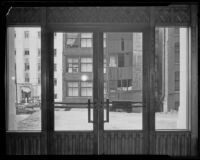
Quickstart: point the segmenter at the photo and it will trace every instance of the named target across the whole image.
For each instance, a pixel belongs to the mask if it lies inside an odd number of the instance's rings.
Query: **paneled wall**
[[[22,132],[24,133],[6,133],[6,148],[7,154],[22,155],[34,155],[45,154],[45,135],[42,133],[26,133]]]
[[[150,145],[152,149],[150,150],[155,150],[151,153],[154,154],[162,155],[179,156],[190,156],[191,154],[191,133],[189,132],[171,131],[159,131],[155,132],[152,132],[150,138]]]
[[[93,154],[93,139],[94,137],[92,132],[80,132],[76,131],[78,132],[57,132],[52,134],[53,139],[52,143],[53,149],[52,147],[53,153],[53,154],[57,154],[62,155],[60,154],[69,155],[76,155]]]
[[[144,151],[144,136],[142,131],[137,131],[133,132],[129,131],[105,131],[103,137],[103,154],[144,154],[143,149]]]

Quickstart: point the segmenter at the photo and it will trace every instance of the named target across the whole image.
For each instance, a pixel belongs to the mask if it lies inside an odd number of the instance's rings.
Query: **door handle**
[[[105,119],[104,124],[105,122],[109,122],[109,99],[106,99],[106,121]]]
[[[89,98],[88,100],[88,123],[92,123],[94,122],[90,119],[91,115],[91,103]]]

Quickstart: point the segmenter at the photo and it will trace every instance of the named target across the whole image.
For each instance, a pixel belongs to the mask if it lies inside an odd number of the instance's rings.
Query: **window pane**
[[[54,99],[54,122],[55,130],[69,131],[78,130],[93,130],[93,124],[88,122],[88,107],[87,103],[89,98],[93,102],[92,91],[93,93],[92,86],[93,77],[92,68],[93,53],[92,44],[92,33],[66,33],[56,32],[56,38],[54,38],[54,46],[57,51],[56,59],[54,56],[54,63],[58,65],[56,65],[57,70],[54,74],[54,76],[57,80],[57,85],[54,86],[54,94],[57,94],[57,98]],[[93,106],[91,103],[91,120],[93,120]],[[81,48],[81,39],[83,39],[83,43],[84,47],[91,47],[89,48]]]
[[[66,47],[69,48],[78,48],[79,46],[79,39],[80,41],[79,37],[80,39],[79,33],[65,33],[66,39]]]
[[[188,38],[189,29],[180,27],[168,27],[164,28],[158,27],[156,30],[156,44],[157,70],[158,86],[157,90],[158,96],[158,108],[156,108],[155,119],[155,129],[167,129],[171,130],[176,129],[188,129],[188,123],[189,125],[188,119],[189,115],[188,114],[188,109],[187,102],[188,104],[187,88],[188,88],[187,84],[188,74],[187,70],[188,66]]]
[[[106,73],[104,77],[104,87],[106,87],[106,90],[104,90],[104,98],[109,100],[110,102],[109,123],[104,123],[104,130],[140,130],[143,128],[142,123],[142,111],[143,113],[142,105],[143,101],[142,94],[142,60],[143,56],[142,43],[143,36],[142,33],[132,33],[126,32],[118,33],[120,32],[114,33],[109,32],[106,33],[107,43],[106,47],[107,47],[104,51],[104,56],[109,63],[107,64],[106,69]],[[133,63],[136,56],[140,57],[137,64]],[[104,121],[106,116],[106,110],[104,107]],[[128,53],[123,53],[125,49]],[[135,83],[135,85],[132,84]]]
[[[42,30],[37,27],[32,28],[30,27],[9,27],[7,30],[7,63],[8,85],[8,96],[7,103],[8,101],[7,112],[8,112],[7,117],[7,130],[27,131],[36,130],[41,130],[41,85],[40,81],[41,75],[41,69],[37,64],[42,62],[38,58],[41,40],[38,37],[38,33]],[[16,50],[16,55],[14,55],[14,50]],[[31,39],[25,39],[29,37]],[[33,45],[27,45],[31,43]],[[29,42],[27,41],[32,40]]]

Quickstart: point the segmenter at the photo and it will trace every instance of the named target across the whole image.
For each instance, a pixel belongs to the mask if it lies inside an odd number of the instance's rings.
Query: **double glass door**
[[[66,137],[70,135],[72,140],[68,139],[60,142],[60,146],[66,146],[62,149],[65,154],[85,154],[89,153],[94,154],[136,154],[143,153],[144,143],[143,139],[144,121],[144,101],[143,86],[144,82],[143,77],[143,36],[143,31],[139,32],[54,32],[54,52],[53,56],[54,62],[54,85],[53,89],[54,97],[54,129],[55,133],[63,133]]]

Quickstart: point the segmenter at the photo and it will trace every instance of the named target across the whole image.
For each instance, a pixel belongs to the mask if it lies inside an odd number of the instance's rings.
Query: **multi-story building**
[[[156,41],[157,69],[158,73],[157,71],[159,81],[157,81],[158,96],[160,97],[160,102],[157,111],[163,111],[178,110],[180,99],[179,101],[180,96],[179,92],[180,88],[180,39],[179,31],[180,32],[179,28],[159,28],[159,31],[157,28],[156,33]]]
[[[37,27],[16,27],[18,28],[14,28],[14,33],[13,33],[15,38],[14,40],[15,54],[15,62],[16,80],[15,82],[17,87],[16,88],[16,99],[17,103],[25,103],[36,102],[41,100],[41,29]],[[62,34],[57,34],[59,35],[55,37],[55,49],[57,52],[57,56],[55,52],[54,54],[55,56],[54,60],[57,65],[57,71],[55,71],[56,76],[61,76],[62,78],[62,62],[62,48],[62,43],[58,43],[58,41],[62,41]],[[63,83],[58,80],[57,84],[55,84],[55,91],[57,95],[57,99],[62,99],[62,91],[58,88],[62,88],[62,84]]]
[[[104,33],[104,97],[108,98],[112,101],[116,101],[125,100],[140,102],[142,101],[142,33]],[[92,96],[93,78],[93,62],[92,33],[64,33],[63,48],[64,46],[63,59],[63,97],[63,101],[70,102],[86,102]],[[85,76],[87,80],[83,80]]]

